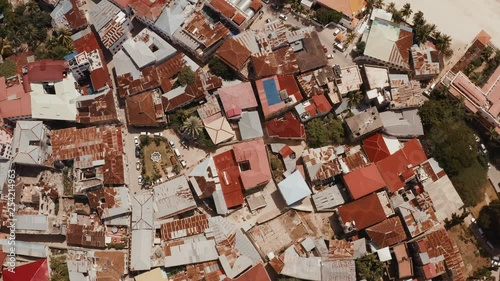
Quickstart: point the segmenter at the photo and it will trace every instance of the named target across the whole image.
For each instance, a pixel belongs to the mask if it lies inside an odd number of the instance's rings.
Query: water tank
[[[252,18],[255,13],[252,9],[248,9],[245,11],[245,15],[246,14],[248,18]]]
[[[252,0],[241,0],[241,2],[239,2],[237,6],[241,11],[245,11],[246,14],[246,11],[249,7],[252,2]]]

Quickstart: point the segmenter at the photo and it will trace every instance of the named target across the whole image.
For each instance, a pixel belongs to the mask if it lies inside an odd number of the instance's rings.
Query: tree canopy
[[[333,144],[342,144],[344,141],[344,135],[345,131],[342,123],[339,119],[335,118],[333,114],[330,114],[323,118],[316,118],[306,123],[307,144],[311,147],[315,148]]]
[[[437,95],[425,102],[419,110],[419,114],[422,121],[427,139],[425,143],[432,155],[449,176],[454,186],[464,202],[465,205],[470,206],[476,205],[482,198],[482,194],[481,190],[486,182],[487,178],[486,171],[486,164],[479,161],[480,157],[472,130],[466,124],[465,119],[467,115],[461,103],[450,99],[444,96]]]
[[[368,254],[360,258],[355,260],[356,267],[356,271],[358,276],[358,280],[364,279],[368,281],[377,281],[381,279],[383,275],[384,269],[383,263],[377,259],[376,254]]]
[[[330,23],[332,22],[339,23],[342,18],[342,13],[330,9],[324,8],[323,7],[316,10],[315,15],[316,20],[321,24],[325,25]]]
[[[177,77],[177,79],[174,85],[174,87],[183,86],[189,85],[195,81],[195,74],[190,68],[186,66],[187,67],[182,68]]]
[[[16,70],[17,68],[16,63],[10,60],[6,60],[1,64],[0,65],[0,76],[6,77],[7,78],[12,76],[16,74]]]
[[[488,240],[497,245],[500,245],[500,236],[497,234],[500,233],[500,200],[494,200],[488,205],[483,207],[480,212],[478,219],[478,224],[483,230]]]
[[[212,57],[209,61],[208,66],[210,70],[211,73],[220,77],[224,80],[229,81],[235,80],[236,78],[236,74],[233,69],[232,69],[219,59],[216,57]]]

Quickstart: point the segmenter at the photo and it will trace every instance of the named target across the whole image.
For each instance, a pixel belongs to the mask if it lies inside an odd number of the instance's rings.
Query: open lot
[[[465,276],[469,276],[477,269],[486,266],[490,266],[490,261],[486,258],[481,256],[478,249],[476,245],[477,241],[470,229],[463,224],[452,227],[448,232],[448,233],[456,243],[462,256],[465,265],[464,272]]]
[[[492,201],[499,198],[498,197],[498,196],[490,181],[487,181],[487,182],[484,188],[483,187],[484,193],[484,197],[483,201],[478,204],[470,209],[473,215],[473,216],[477,218],[482,207],[487,205]]]
[[[175,157],[172,150],[168,146],[167,140],[163,138],[156,137],[157,141],[155,141],[155,138],[150,138],[150,143],[146,145],[142,146],[142,150],[144,169],[143,169],[145,177],[153,178],[158,175],[162,177],[166,174],[165,170],[169,167],[174,166],[170,159],[171,157]],[[156,151],[159,152],[161,156],[161,162],[154,162],[151,158],[152,153]]]

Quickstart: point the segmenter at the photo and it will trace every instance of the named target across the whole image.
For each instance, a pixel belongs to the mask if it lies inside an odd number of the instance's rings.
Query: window
[[[246,171],[251,169],[251,165],[250,165],[249,161],[245,161],[238,163],[239,165],[240,171]]]

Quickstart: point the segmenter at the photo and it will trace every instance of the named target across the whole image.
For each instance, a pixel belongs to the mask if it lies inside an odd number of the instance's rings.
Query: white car
[[[140,170],[141,164],[140,160],[137,160],[136,163],[136,169],[139,170]]]
[[[139,175],[138,178],[138,184],[141,185],[143,184],[143,179],[141,175]]]
[[[339,28],[335,28],[333,32],[334,37],[335,36],[339,33],[340,33],[341,30]]]
[[[140,137],[136,136],[135,135],[134,140],[135,145],[139,145],[139,138]]]
[[[180,162],[183,168],[184,168],[188,165],[187,164],[185,160],[181,160]]]
[[[333,59],[334,57],[334,55],[332,54],[328,54],[327,57],[327,59]]]
[[[145,132],[141,132],[140,135],[143,136],[147,135],[147,133]]]
[[[286,15],[280,14],[279,17],[281,20],[286,21],[288,19]]]
[[[168,142],[171,147],[171,148],[175,148],[175,145],[173,141],[171,140],[168,141]]]
[[[163,136],[163,133],[161,132],[158,132],[154,133],[154,136],[159,136],[159,137]]]

